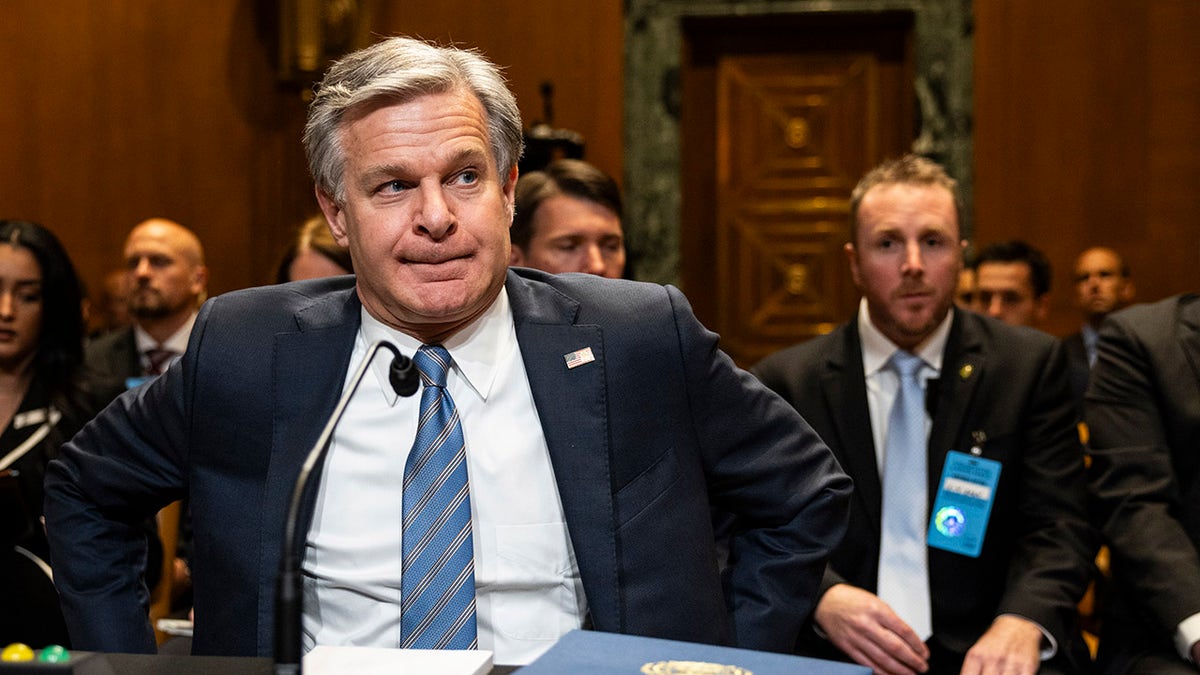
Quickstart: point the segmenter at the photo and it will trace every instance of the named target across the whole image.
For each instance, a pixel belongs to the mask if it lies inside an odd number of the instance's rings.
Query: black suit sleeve
[[[1020,437],[1024,446],[1021,456],[1019,492],[1012,505],[1017,508],[1010,522],[1015,534],[1004,592],[996,614],[1011,613],[1031,619],[1058,637],[1061,650],[1075,630],[1076,604],[1086,588],[1098,542],[1087,518],[1087,498],[1082,451],[1075,422],[1075,407],[1070,397],[1065,350],[1055,340],[1050,347],[1028,357],[1037,361],[1024,404],[1027,408]]]
[[[1183,384],[1195,373],[1164,325],[1157,331],[1146,330],[1146,314],[1113,317],[1101,329],[1098,357],[1086,399],[1086,418],[1090,433],[1090,483],[1096,505],[1096,519],[1110,545],[1114,577],[1141,606],[1147,607],[1158,625],[1153,631],[1168,639],[1182,620],[1200,611],[1200,561],[1194,540],[1189,537],[1182,520],[1190,520],[1194,531],[1200,509],[1193,479],[1178,472],[1189,466],[1194,476],[1200,420],[1192,420],[1190,445],[1172,448],[1169,411],[1189,408],[1195,413],[1200,405],[1196,398],[1196,386]]]

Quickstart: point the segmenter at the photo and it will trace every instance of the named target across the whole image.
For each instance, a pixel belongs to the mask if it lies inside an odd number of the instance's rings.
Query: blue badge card
[[[1002,465],[997,461],[950,450],[947,456],[931,515],[928,538],[929,546],[976,558],[981,552]]]
[[[142,376],[138,377],[130,377],[126,378],[125,383],[126,389],[133,389],[154,379],[154,376]]]

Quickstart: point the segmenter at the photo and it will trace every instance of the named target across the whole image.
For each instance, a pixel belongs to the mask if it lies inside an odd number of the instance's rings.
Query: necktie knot
[[[890,363],[891,367],[899,376],[903,380],[913,379],[925,363],[920,357],[903,350],[897,350],[891,358]]]
[[[422,383],[425,387],[438,387],[445,388],[447,380],[447,375],[451,361],[448,351],[442,345],[422,345],[412,360],[418,369]]]
[[[151,375],[159,375],[163,373],[170,361],[177,354],[173,350],[167,349],[160,346],[145,351],[145,355],[148,363],[147,368],[147,373]]]

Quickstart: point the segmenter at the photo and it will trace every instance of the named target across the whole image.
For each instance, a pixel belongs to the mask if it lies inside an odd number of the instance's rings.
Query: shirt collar
[[[443,344],[452,357],[452,372],[456,373],[485,401],[494,384],[501,355],[507,353],[515,340],[514,322],[506,289],[502,287],[495,300],[481,316],[448,339]],[[393,343],[406,355],[411,357],[424,344],[415,338],[382,323],[370,315],[364,307],[361,311],[362,321],[358,337],[364,350],[376,341],[385,340]],[[390,405],[394,405],[398,396],[388,382],[389,359],[375,359],[370,366]]]
[[[139,354],[143,354],[149,350],[160,348],[171,350],[177,354],[182,354],[186,351],[190,334],[198,314],[194,311],[181,327],[160,344],[139,325],[134,324],[134,333],[136,346]]]
[[[898,346],[888,338],[871,322],[866,297],[860,300],[857,322],[863,354],[864,374],[869,377],[879,370],[885,368],[894,353],[899,350]],[[954,311],[950,310],[934,331],[919,345],[914,354],[919,357],[930,367],[940,373],[942,366],[943,355],[950,327],[953,321]]]
[[[1089,323],[1084,323],[1081,328],[1081,338],[1088,349],[1094,349],[1098,341],[1098,330]]]

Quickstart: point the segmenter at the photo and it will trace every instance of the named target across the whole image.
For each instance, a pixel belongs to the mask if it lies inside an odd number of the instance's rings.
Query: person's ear
[[[1128,304],[1132,302],[1136,293],[1134,284],[1132,280],[1126,280],[1119,294],[1119,297],[1123,303]]]
[[[853,280],[857,287],[862,288],[861,276],[859,266],[859,261],[856,248],[853,243],[848,242],[844,245],[843,250],[848,260]]]
[[[526,266],[524,251],[518,246],[512,245],[510,250],[509,263],[510,266]]]
[[[344,220],[344,210],[333,197],[329,195],[319,188],[314,188],[315,194],[319,205],[335,240],[340,246],[348,247],[349,243]]]
[[[510,226],[515,212],[515,188],[518,178],[518,168],[515,164],[509,172],[507,179],[502,186],[502,190],[504,197],[504,201],[507,207]]]
[[[1048,293],[1043,295],[1035,300],[1035,309],[1034,314],[1037,325],[1043,324],[1049,315],[1050,305],[1050,297]]]

